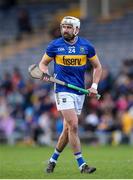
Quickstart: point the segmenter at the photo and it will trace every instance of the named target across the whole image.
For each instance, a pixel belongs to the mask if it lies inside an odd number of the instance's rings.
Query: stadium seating
[[[25,9],[29,14],[32,26],[34,30],[35,31],[40,28],[42,28],[48,24],[51,20],[53,18],[53,14],[59,9],[65,9],[69,7],[67,5],[64,7],[63,1],[62,3],[53,3],[52,7],[50,3],[40,4],[19,5],[15,6],[8,10],[9,11],[4,12],[0,10],[0,19],[2,29],[1,27],[0,31],[0,44],[4,44],[10,41],[15,39],[17,37],[18,33],[17,21],[18,13],[20,10],[21,9]]]
[[[133,38],[132,34],[133,24],[132,18],[133,20],[133,11],[128,11],[125,15],[118,19],[113,20],[109,22],[103,23],[99,23],[94,20],[88,18],[88,19],[83,22],[83,25],[81,29],[81,34],[92,41],[96,48],[101,60],[103,65],[107,66],[116,74],[118,70],[121,65],[121,61],[126,58],[132,58],[133,54],[132,55],[133,49]]]
[[[89,18],[85,20],[82,22],[81,31],[81,36],[88,38],[86,39],[90,39],[95,46],[102,63],[105,66],[107,66],[116,74],[121,65],[121,61],[126,58],[130,58],[132,57],[133,47],[133,38],[132,34],[133,24],[132,20],[133,18],[133,11],[129,11],[122,17],[118,19],[105,23],[99,23],[94,20]],[[14,66],[14,64],[19,66],[23,69],[24,75],[26,74],[24,69],[26,69],[30,63],[39,61],[43,53],[46,46],[46,44],[40,44],[40,46],[33,49],[28,49],[25,51],[20,55],[16,54],[15,56],[10,58],[5,61],[0,62],[1,66],[0,67],[2,67],[0,73],[5,70]],[[1,41],[6,39],[10,39],[16,36],[17,31],[16,28],[16,23],[15,25],[16,18],[17,8],[11,10],[10,14],[6,15],[10,18],[10,21],[6,19],[5,21],[2,21],[2,26],[4,29],[4,34],[2,34],[3,32],[3,28],[0,32],[0,37]],[[44,7],[48,12],[52,11],[48,5],[46,9],[46,5],[42,6],[38,5],[40,6],[33,7],[24,7],[30,10],[29,11],[32,16],[32,22],[35,26],[39,26],[40,20],[42,24],[42,21],[38,17],[42,15],[44,11]],[[43,18],[43,23],[45,23],[44,21],[50,21],[50,16],[49,19]],[[10,34],[8,31],[10,25]],[[0,18],[2,18],[2,14],[1,13]],[[11,66],[6,66],[6,64],[10,65]],[[39,11],[36,10],[39,9]],[[19,61],[18,59],[19,56]]]

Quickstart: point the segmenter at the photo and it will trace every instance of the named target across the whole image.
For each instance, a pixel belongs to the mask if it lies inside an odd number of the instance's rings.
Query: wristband
[[[94,83],[92,83],[91,88],[93,88],[97,90],[98,84]]]

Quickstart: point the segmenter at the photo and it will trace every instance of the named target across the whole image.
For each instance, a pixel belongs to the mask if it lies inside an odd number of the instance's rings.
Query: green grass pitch
[[[59,160],[55,170],[53,174],[47,174],[43,171],[46,166],[47,162],[49,158],[53,152],[54,148],[46,147],[36,147],[16,146],[11,147],[5,146],[0,145],[0,178],[3,179],[133,179],[133,147],[129,146],[120,146],[116,147],[112,146],[106,146],[102,147],[100,146],[92,147],[85,145],[82,146],[82,150],[84,157],[88,164],[92,165],[97,167],[97,171],[93,174],[82,174],[80,173],[75,159],[70,148],[68,147],[66,148],[59,158]]]

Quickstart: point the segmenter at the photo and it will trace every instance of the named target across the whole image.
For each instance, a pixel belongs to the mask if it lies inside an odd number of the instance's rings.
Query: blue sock
[[[82,156],[81,152],[76,153],[74,154],[78,164],[80,170],[81,170],[83,165],[86,164]]]
[[[51,162],[55,162],[56,163],[59,156],[61,152],[57,149],[55,149],[54,153],[50,159],[49,161]]]

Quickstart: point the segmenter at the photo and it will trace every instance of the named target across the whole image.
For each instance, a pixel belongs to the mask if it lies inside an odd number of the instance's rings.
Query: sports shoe
[[[90,167],[86,164],[82,166],[81,173],[90,173],[88,174],[95,172],[96,170],[96,168],[94,167]]]
[[[54,162],[50,162],[50,160],[46,169],[46,172],[49,173],[53,173],[54,169],[56,165],[56,163]]]

